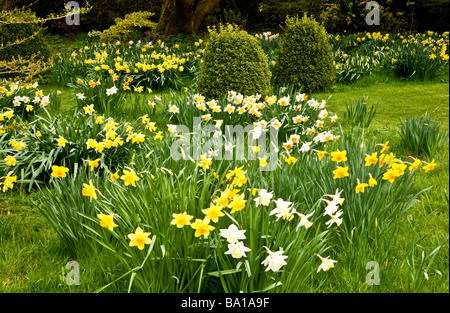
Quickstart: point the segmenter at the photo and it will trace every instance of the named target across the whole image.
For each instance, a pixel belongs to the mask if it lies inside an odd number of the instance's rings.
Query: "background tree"
[[[219,4],[220,0],[165,0],[162,7],[161,16],[157,27],[157,31],[162,32],[167,36],[168,36],[180,33],[191,34],[196,33],[201,24],[208,14]]]

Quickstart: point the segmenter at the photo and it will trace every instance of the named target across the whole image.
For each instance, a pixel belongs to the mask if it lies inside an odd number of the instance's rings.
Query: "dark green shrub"
[[[218,32],[214,27],[210,31],[210,39],[206,46],[203,58],[203,62],[198,83],[198,92],[207,97],[214,98],[218,98],[220,95],[232,90],[245,95],[253,95],[258,93],[264,96],[269,94],[271,74],[269,67],[268,59],[257,39],[246,32],[230,25],[226,26],[220,26]]]
[[[49,47],[45,41],[40,26],[34,13],[29,10],[19,10],[10,13],[6,11],[2,11],[0,14],[0,61],[10,61],[17,58],[30,59],[33,55],[37,55],[35,60],[48,60],[50,53]],[[24,41],[19,44],[13,44],[20,41]]]
[[[336,69],[332,53],[332,48],[328,41],[325,29],[317,22],[305,16],[301,19],[288,17],[286,20],[286,27],[284,37],[277,54],[277,62],[274,69],[275,80],[278,85],[294,85],[297,87],[301,87],[304,92],[312,92],[330,87],[334,82]]]

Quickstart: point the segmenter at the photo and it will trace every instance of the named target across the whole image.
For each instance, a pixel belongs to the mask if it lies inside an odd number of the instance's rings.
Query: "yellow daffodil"
[[[104,215],[106,214],[100,213],[98,215],[97,213],[97,218],[101,219],[100,220],[100,226],[107,228],[111,231],[115,230],[114,229],[114,227],[118,227],[118,225],[114,223],[114,214]]]
[[[319,151],[318,150],[317,155],[320,161],[328,152],[326,151]]]
[[[422,163],[422,161],[418,159],[415,159],[412,164],[411,164],[409,168],[410,172],[414,169],[415,170],[417,171],[419,167]]]
[[[85,112],[85,114],[92,115],[93,112],[94,114],[95,109],[94,111],[94,106],[92,103],[91,105],[83,107],[83,108]]]
[[[295,157],[291,156],[287,157],[284,157],[284,161],[288,164],[290,165],[291,164],[296,164],[294,163],[298,160]]]
[[[372,152],[372,155],[366,157],[365,160],[365,166],[368,166],[376,164],[378,162],[377,153],[378,152],[374,152],[373,154]]]
[[[398,176],[402,176],[403,175],[406,168],[407,168],[406,164],[400,163],[393,163],[392,165],[392,169],[396,171]]]
[[[333,171],[334,176],[333,179],[342,178],[349,176],[348,171],[349,167],[338,167],[337,169]]]
[[[229,203],[227,207],[232,209],[231,210],[230,213],[234,213],[234,212],[243,210],[247,201],[245,199],[244,201],[245,194],[243,193],[240,195],[234,195],[231,202]]]
[[[66,173],[70,170],[69,169],[63,166],[52,165],[52,171],[51,176],[55,177],[56,178],[60,178],[60,177],[64,178],[66,177]]]
[[[123,173],[124,175],[121,176],[121,179],[124,180],[125,184],[125,186],[127,186],[131,184],[134,188],[136,186],[135,182],[140,180],[140,179],[133,170],[129,169],[131,170],[124,170]]]
[[[212,158],[208,158],[207,159],[206,154],[202,154],[204,155],[201,155],[201,161],[197,165],[203,168],[203,170],[207,170],[212,164]]]
[[[65,146],[68,141],[61,136],[57,139],[57,142],[58,146],[62,147],[66,147]]]
[[[390,147],[388,146],[389,142],[388,140],[385,144],[381,144],[382,146],[382,148],[380,152],[381,153],[385,152],[383,151],[388,151]]]
[[[334,161],[338,163],[347,161],[347,157],[346,156],[347,153],[344,149],[344,151],[338,151],[332,152],[330,153],[332,157],[331,161]]]
[[[16,159],[14,157],[10,156],[6,156],[6,158],[4,159],[6,162],[6,166],[15,166],[16,162]]]
[[[119,171],[118,169],[115,173],[111,173],[110,178],[112,181],[116,181],[120,177],[118,173]]]
[[[99,165],[100,158],[99,158],[95,160],[93,160],[88,162],[89,168],[90,166],[90,171],[93,171],[95,167],[96,169]]]
[[[178,228],[182,228],[187,225],[191,225],[190,220],[194,217],[192,216],[187,214],[186,210],[185,212],[177,214],[178,213],[174,213],[172,214],[173,220],[171,221],[171,225],[175,225]]]
[[[92,179],[91,181],[90,179],[89,184],[84,183],[83,185],[82,194],[83,196],[87,196],[90,197],[90,201],[92,201],[92,199],[97,199],[96,189],[94,185],[92,183]]]
[[[377,185],[377,183],[376,179],[372,177],[371,173],[369,173],[369,178],[370,176],[369,181],[369,187],[373,187]]]
[[[216,204],[211,203],[210,207],[201,211],[216,224],[221,216],[222,217],[226,215],[222,212],[223,207],[219,205],[214,205]]]
[[[17,175],[13,176],[10,175],[14,172],[10,171],[6,176],[4,182],[1,184],[3,184],[2,191],[5,192],[9,189],[13,189],[15,181],[16,183],[17,181]]]
[[[149,238],[150,232],[144,232],[140,227],[136,227],[135,233],[128,234],[128,238],[130,239],[129,246],[132,247],[136,246],[139,250],[143,250],[146,244],[151,244],[152,240]]]
[[[355,188],[355,192],[358,193],[364,193],[365,189],[365,188],[369,186],[369,184],[365,183],[360,183],[359,179],[357,179],[357,186]]]
[[[425,174],[426,173],[430,171],[434,170],[437,164],[438,163],[433,162],[435,161],[433,159],[432,162],[422,168],[425,170]]]
[[[382,178],[383,180],[387,180],[391,183],[393,183],[396,177],[398,177],[397,171],[396,171],[393,169],[389,169],[388,171],[384,173]]]
[[[209,236],[210,232],[215,229],[215,227],[211,225],[209,225],[210,221],[210,218],[206,216],[203,220],[201,219],[196,219],[194,223],[191,224],[191,227],[195,230],[195,237],[197,237],[204,236],[205,238]]]

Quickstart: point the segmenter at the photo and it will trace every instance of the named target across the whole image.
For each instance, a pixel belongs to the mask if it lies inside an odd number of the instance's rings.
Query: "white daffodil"
[[[76,97],[81,100],[84,100],[85,98],[84,94],[83,93],[80,93],[76,94]]]
[[[317,273],[321,270],[326,271],[330,270],[329,269],[334,267],[334,263],[338,262],[337,261],[329,259],[329,257],[324,258],[317,254],[316,254],[321,260],[322,262],[317,271]]]
[[[343,191],[344,190],[339,191],[339,189],[337,189],[334,195],[331,195],[327,194],[323,196],[327,196],[333,199],[332,200],[332,201],[336,201],[340,204],[338,205],[342,205],[345,199],[346,198],[341,198],[340,196]]]
[[[344,211],[340,210],[334,215],[329,215],[331,219],[324,224],[328,225],[328,228],[334,224],[335,222],[338,227],[342,222],[342,220],[343,219],[339,218],[343,213],[343,212]]]
[[[284,260],[289,256],[284,256],[282,255],[283,251],[282,250],[275,252],[270,251],[268,248],[264,246],[264,247],[269,255],[268,256],[261,264],[267,266],[266,271],[271,270],[275,272],[279,271],[282,266],[287,264],[288,263]]]
[[[305,215],[297,212],[296,213],[300,218],[301,219],[298,225],[297,224],[296,232],[302,226],[304,226],[306,230],[307,229],[314,224],[307,219],[313,215],[315,211],[314,211],[309,214]]]
[[[262,130],[261,125],[257,125],[259,126],[254,127],[254,129],[249,132],[252,133],[252,139],[255,140],[259,139],[262,133]]]
[[[114,86],[108,89],[106,89],[106,94],[109,96],[117,93],[118,90],[116,86]]]
[[[228,244],[228,248],[229,250],[224,253],[227,254],[231,254],[232,257],[238,259],[242,257],[246,257],[246,252],[251,251],[251,249],[246,247],[245,247],[243,243],[239,241],[235,242],[237,243],[232,243]]]
[[[332,200],[331,201],[326,199],[322,199],[322,197],[320,200],[324,201],[327,203],[327,207],[325,209],[324,215],[328,215],[332,216],[338,209],[340,204],[341,205],[342,205],[345,199],[340,197],[341,192],[342,194],[342,189],[340,192],[338,188],[335,193],[336,194],[332,195],[327,194],[323,196],[327,196],[332,198]]]
[[[225,150],[231,152],[233,152],[233,150],[236,145],[234,145],[231,143],[227,143],[225,147]]]
[[[270,204],[270,200],[272,199],[273,195],[274,194],[270,192],[266,192],[268,191],[264,189],[260,189],[258,193],[259,197],[255,198],[254,201],[256,202],[256,206],[262,205],[267,206]]]
[[[220,229],[220,235],[225,238],[227,239],[228,243],[233,244],[237,243],[239,239],[240,240],[246,239],[246,236],[243,234],[247,231],[245,230],[239,230],[235,224],[231,224],[228,228],[229,229]]]
[[[307,152],[311,149],[310,146],[313,143],[311,142],[305,142],[300,149],[301,152]]]
[[[277,218],[277,222],[280,218],[282,218],[289,221],[294,217],[293,215],[296,211],[292,206],[291,208],[292,202],[284,201],[284,200],[280,198],[277,200],[273,200],[276,204],[276,208],[272,210],[269,214],[269,215],[273,215],[275,214]]]

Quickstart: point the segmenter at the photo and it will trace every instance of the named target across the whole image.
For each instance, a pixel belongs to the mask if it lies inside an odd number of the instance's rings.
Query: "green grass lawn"
[[[31,199],[39,194],[22,194],[16,193],[0,194],[0,292],[92,292],[112,281],[117,277],[108,276],[109,269],[116,264],[109,264],[105,259],[71,255],[63,247],[58,238],[34,205]],[[345,109],[345,102],[350,103],[364,95],[369,105],[379,103],[378,109],[370,128],[366,130],[366,139],[370,142],[373,138],[381,144],[389,140],[392,151],[400,157],[406,157],[399,143],[398,126],[400,119],[410,116],[421,116],[427,112],[432,114],[435,120],[441,122],[442,129],[449,130],[449,84],[440,82],[423,82],[377,81],[372,79],[363,81],[350,85],[340,85],[329,91],[310,95],[319,100],[331,97],[328,102],[328,108],[340,117]],[[403,220],[396,249],[406,249],[410,243],[413,234],[418,244],[414,258],[419,263],[423,249],[426,256],[442,243],[448,234],[449,212],[449,156],[448,143],[434,158],[438,165],[434,171],[428,174],[420,173],[416,187],[417,191],[433,186],[430,190],[422,195]],[[411,274],[410,267],[405,263],[397,277],[391,279],[394,283],[384,286],[382,281],[379,289],[372,290],[361,282],[352,279],[351,269],[336,271],[323,291],[328,292],[409,292],[408,278]],[[429,277],[420,291],[445,293],[449,292],[449,253],[447,241],[439,253],[432,268],[440,272],[429,272]],[[68,286],[63,279],[68,272],[64,267],[67,262],[74,259],[79,262],[81,273],[79,286]],[[46,93],[54,89],[63,91],[63,109],[72,108],[76,103],[70,94],[70,90],[62,87],[43,86]],[[126,292],[127,288],[125,280],[108,287],[107,292]],[[419,275],[423,275],[417,262],[415,269]],[[415,229],[411,229],[408,219],[413,223]]]

